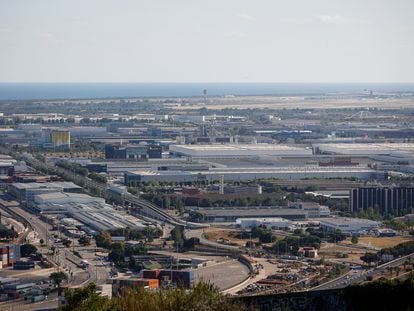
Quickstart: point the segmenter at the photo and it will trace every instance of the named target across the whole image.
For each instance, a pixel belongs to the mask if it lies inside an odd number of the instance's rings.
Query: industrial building
[[[159,270],[143,270],[142,272],[143,278],[150,279],[167,280],[172,283],[177,285],[178,287],[191,288],[194,286],[194,271],[188,270],[161,269]]]
[[[357,212],[362,209],[366,210],[371,207],[382,215],[389,216],[400,216],[414,212],[414,187],[359,187],[350,190],[350,212]]]
[[[380,222],[372,221],[372,220],[356,218],[351,218],[337,217],[335,218],[331,218],[321,219],[320,222],[321,229],[327,231],[334,231],[338,229],[343,233],[349,235],[366,234],[371,231],[378,229],[381,224]]]
[[[113,209],[111,205],[106,204],[104,199],[90,196],[85,194],[75,193],[54,192],[50,193],[38,194],[34,196],[34,207],[35,211],[44,214],[42,215],[55,214],[63,218],[68,217],[72,218],[84,224],[81,230],[88,232],[99,232],[103,230],[110,230],[129,227],[135,229],[143,229],[146,225],[139,219],[130,215],[119,212]]]
[[[388,155],[401,156],[414,155],[414,143],[333,143],[331,144],[318,144],[313,147],[317,153],[328,154],[338,154],[354,156]]]
[[[150,182],[154,181],[163,182],[193,182],[206,180],[210,182],[220,180],[222,175],[225,181],[251,181],[257,179],[268,179],[275,178],[280,179],[295,180],[317,178],[356,178],[364,180],[368,180],[375,179],[380,180],[385,178],[384,172],[362,167],[273,167],[259,168],[216,168],[205,171],[169,171],[141,170],[125,172],[124,177],[125,184],[128,185],[133,182]]]
[[[0,175],[5,175],[9,176],[13,175],[14,170],[14,166],[16,162],[17,161],[7,156],[1,155],[0,156]]]
[[[83,188],[77,185],[72,182],[47,182],[41,183],[31,182],[29,183],[15,183],[8,185],[8,190],[9,194],[13,195],[19,202],[23,202],[30,203],[34,201],[34,196],[38,194],[45,193],[57,192],[61,191],[71,193],[79,193],[83,192]]]
[[[210,144],[206,145],[170,145],[170,153],[176,155],[194,158],[210,158],[214,159],[221,158],[242,158],[249,157],[272,156],[299,156],[312,155],[312,150],[302,147],[296,147],[288,145],[272,144]]]
[[[253,208],[249,208],[239,209],[209,209],[205,208],[196,210],[203,216],[203,222],[235,222],[239,219],[246,218],[281,218],[289,220],[306,220],[308,217],[307,212],[300,209],[288,208]]]
[[[296,202],[294,203],[293,203],[292,207],[301,209],[307,212],[308,218],[314,218],[329,217],[330,215],[330,210],[328,206],[321,205],[315,202]]]
[[[271,218],[240,218],[236,219],[236,225],[240,226],[243,229],[261,226],[263,226],[270,229],[274,228],[279,229],[294,229],[295,227],[292,222],[286,219],[279,217],[275,217]]]
[[[162,158],[162,147],[157,145],[135,144],[130,144],[126,145],[105,145],[105,159],[113,159],[136,160],[141,160],[141,161],[154,158]]]
[[[397,164],[405,163],[407,165],[400,166],[410,172],[414,170],[412,166],[414,163],[414,143],[333,143],[331,144],[317,144],[313,146],[315,153],[322,154],[331,154],[353,156],[351,157],[365,156],[377,161],[386,162]]]
[[[128,276],[126,277],[121,277],[115,278],[111,280],[112,284],[112,295],[117,295],[122,294],[125,290],[126,288],[130,288],[132,289],[140,287],[143,287],[147,289],[158,289],[159,285],[159,280],[157,279],[135,278],[133,278]]]
[[[4,268],[13,266],[16,262],[16,261],[20,260],[20,245],[16,244],[4,244],[0,245],[0,270]]]
[[[43,147],[50,148],[70,148],[70,131],[67,129],[60,129],[44,128],[43,130],[42,128],[42,133],[41,140]]]

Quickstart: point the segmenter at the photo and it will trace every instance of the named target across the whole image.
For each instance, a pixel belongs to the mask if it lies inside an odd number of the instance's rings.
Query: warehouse
[[[210,182],[220,180],[222,175],[225,181],[234,181],[277,178],[277,179],[292,180],[319,178],[354,178],[366,180],[376,179],[379,180],[385,178],[385,173],[380,171],[362,167],[271,167],[264,168],[216,168],[205,171],[167,171],[145,170],[139,170],[125,173],[124,178],[125,184],[128,185],[132,182],[150,182],[154,181],[161,182],[192,182],[205,180]]]
[[[275,228],[278,229],[294,229],[295,227],[292,223],[292,222],[286,219],[279,217],[273,217],[271,218],[240,218],[236,219],[236,225],[240,226],[243,229],[261,226],[263,226],[269,229]]]
[[[29,183],[16,183],[10,184],[8,188],[8,192],[16,198],[20,202],[26,201],[27,202],[33,202],[34,195],[42,193],[60,191],[72,193],[78,193],[83,192],[83,188],[71,182],[49,182],[41,183],[31,182]]]
[[[339,154],[355,156],[362,156],[385,155],[390,155],[398,157],[412,157],[414,154],[414,143],[335,143],[331,144],[318,144],[313,147],[317,153],[328,154]]]
[[[348,235],[367,234],[368,232],[378,228],[382,223],[366,219],[354,218],[335,217],[337,218],[331,218],[321,219],[320,222],[321,229],[327,231],[334,231],[338,229],[343,233]]]
[[[203,222],[236,222],[237,219],[246,218],[283,218],[289,220],[306,220],[308,217],[307,212],[299,209],[289,208],[245,208],[243,209],[199,209],[196,211],[203,216]]]
[[[211,144],[207,145],[170,145],[170,153],[181,156],[185,156],[195,158],[211,158],[215,159],[220,158],[240,158],[249,157],[272,156],[297,156],[312,155],[312,150],[302,147],[296,147],[288,145],[270,144]]]
[[[142,229],[146,226],[141,220],[130,215],[121,213],[113,209],[110,205],[106,204],[104,199],[90,196],[85,194],[77,194],[58,192],[35,195],[34,197],[35,207],[36,211],[45,214],[59,214],[68,216],[84,224],[86,228],[82,228],[82,230],[91,231],[90,229],[97,231],[108,230],[112,230],[118,228],[125,228]]]

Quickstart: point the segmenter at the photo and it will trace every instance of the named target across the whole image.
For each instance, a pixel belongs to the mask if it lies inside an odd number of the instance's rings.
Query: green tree
[[[191,290],[187,290],[182,288],[157,291],[150,291],[146,290],[142,287],[134,288],[127,288],[119,295],[114,296],[111,300],[96,293],[96,285],[92,283],[83,288],[71,289],[65,290],[65,296],[67,304],[60,309],[66,311],[127,311],[131,310],[136,311],[173,311],[177,310],[184,311],[191,311],[195,310],[202,311],[231,311],[235,310],[242,311],[246,311],[249,309],[243,303],[229,298],[220,292],[218,288],[211,284],[203,283],[199,283]]]
[[[62,272],[54,272],[50,274],[49,279],[51,280],[60,287],[60,285],[63,281],[68,279],[68,277],[66,273]]]
[[[359,241],[357,236],[355,235],[353,235],[351,239],[352,244],[357,244]]]
[[[84,246],[89,245],[90,245],[91,241],[90,237],[89,237],[85,235],[81,237],[78,240],[79,244]]]
[[[96,292],[97,287],[95,283],[90,283],[84,287],[73,289],[65,289],[65,299],[67,303],[63,306],[61,308],[62,311],[75,311],[73,310],[82,311],[99,311],[110,310],[110,301],[107,297],[103,297]],[[113,310],[123,310],[118,308],[119,309],[114,308]]]
[[[112,242],[112,238],[110,233],[108,231],[104,230],[103,229],[96,237],[96,245],[99,247],[109,248]]]
[[[24,244],[20,246],[20,251],[21,257],[28,257],[28,256],[37,252],[37,247],[31,244]]]

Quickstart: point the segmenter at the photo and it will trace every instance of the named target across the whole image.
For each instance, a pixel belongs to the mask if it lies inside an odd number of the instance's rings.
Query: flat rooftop
[[[380,222],[374,221],[368,219],[354,218],[336,217],[334,218],[328,218],[320,219],[320,223],[322,224],[326,224],[334,226],[353,225],[371,225],[373,226],[382,224]]]
[[[322,151],[325,152],[329,152],[350,155],[364,155],[379,154],[383,155],[396,154],[414,154],[414,143],[333,143],[331,144],[319,144],[315,145]]]
[[[261,144],[216,144],[174,145],[170,146],[170,152],[171,152],[183,155],[199,157],[226,156],[248,156],[271,155],[311,155],[313,151],[309,148],[288,145],[259,143]]]
[[[207,217],[213,216],[220,217],[228,216],[232,217],[232,216],[236,217],[245,218],[265,218],[269,219],[274,217],[260,217],[260,215],[273,215],[276,217],[280,215],[294,216],[301,215],[307,215],[307,212],[300,209],[288,208],[259,208],[255,209],[253,208],[247,209],[199,209],[196,211]]]

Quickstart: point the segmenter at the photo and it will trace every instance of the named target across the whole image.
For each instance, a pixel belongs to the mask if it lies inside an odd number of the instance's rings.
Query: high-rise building
[[[414,209],[414,187],[363,187],[352,189],[350,193],[350,212],[357,212],[362,209],[365,210],[372,208],[377,211],[382,215],[388,216],[401,216],[409,213],[413,213]]]

